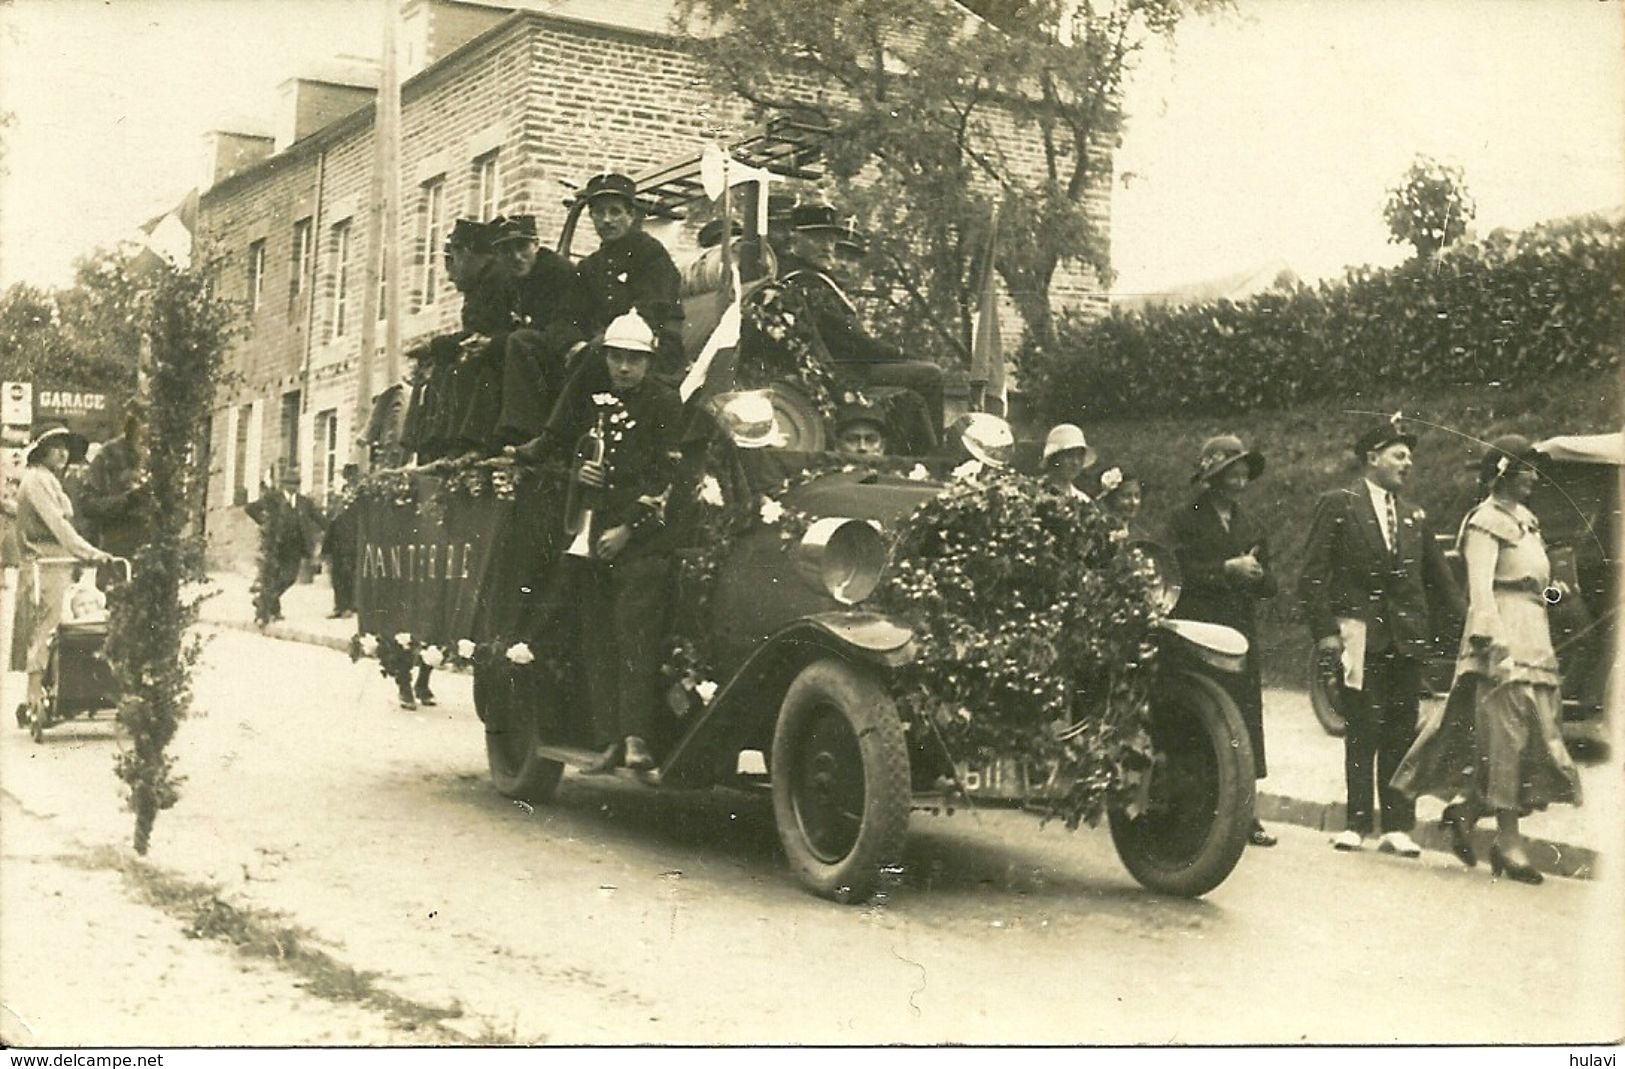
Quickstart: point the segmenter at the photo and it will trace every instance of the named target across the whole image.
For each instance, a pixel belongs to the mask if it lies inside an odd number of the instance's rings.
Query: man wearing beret
[[[825,203],[796,206],[791,215],[792,236],[791,251],[780,258],[780,278],[788,288],[798,292],[815,317],[817,333],[837,375],[862,385],[875,387],[896,386],[911,389],[923,399],[934,430],[940,430],[943,396],[941,369],[931,362],[907,359],[901,349],[870,336],[853,302],[835,279],[838,249],[843,243],[856,248],[861,235],[837,221],[835,208]]]
[[[597,338],[616,318],[635,310],[656,335],[655,375],[669,379],[682,375],[684,360],[680,330],[683,317],[680,274],[665,246],[642,229],[642,211],[635,197],[636,187],[632,179],[620,173],[603,173],[590,178],[582,194],[601,246],[578,264],[577,271],[585,291],[588,333]]]
[[[1461,616],[1462,598],[1421,508],[1399,496],[1412,466],[1416,437],[1404,430],[1398,414],[1362,433],[1353,446],[1362,474],[1352,485],[1325,493],[1316,505],[1298,588],[1310,629],[1322,657],[1339,659],[1342,669],[1340,704],[1345,716],[1346,830],[1332,840],[1336,850],[1357,850],[1374,831],[1373,770],[1378,777],[1382,834],[1378,850],[1416,858],[1421,850],[1408,833],[1414,828],[1414,804],[1389,784],[1416,735],[1422,664],[1433,647],[1434,620],[1450,613]]]
[[[833,423],[835,450],[840,454],[856,457],[884,457],[889,453],[890,425],[883,411],[877,406],[861,398],[838,407]]]

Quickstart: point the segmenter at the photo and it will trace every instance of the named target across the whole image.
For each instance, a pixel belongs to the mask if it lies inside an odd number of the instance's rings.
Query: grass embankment
[[[1219,417],[1192,417],[1085,422],[1086,435],[1102,456],[1091,476],[1117,463],[1143,477],[1149,484],[1143,531],[1161,541],[1169,516],[1193,496],[1190,478],[1202,440],[1217,433],[1236,433],[1267,458],[1267,467],[1261,479],[1248,490],[1244,504],[1270,531],[1272,557],[1283,592],[1262,608],[1259,640],[1267,685],[1301,686],[1308,639],[1294,593],[1313,505],[1319,493],[1354,479],[1357,470],[1350,443],[1373,417],[1350,414],[1355,411],[1391,413],[1399,409],[1414,420],[1420,443],[1405,495],[1426,508],[1439,530],[1451,532],[1472,500],[1475,478],[1468,465],[1478,454],[1477,440],[1515,431],[1537,439],[1551,435],[1614,431],[1621,427],[1619,381],[1613,374],[1549,379],[1536,387],[1511,390],[1486,385],[1427,395],[1377,394],[1283,410]]]

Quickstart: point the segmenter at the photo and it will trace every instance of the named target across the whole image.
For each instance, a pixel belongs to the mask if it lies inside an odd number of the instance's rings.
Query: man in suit
[[[290,469],[282,474],[280,489],[267,489],[254,501],[249,503],[245,510],[261,529],[261,575],[255,586],[256,621],[262,625],[282,618],[280,598],[298,578],[303,565],[314,556],[323,526],[320,510],[309,497],[299,492],[298,471]]]
[[[590,178],[582,193],[594,229],[600,241],[599,248],[580,262],[577,271],[584,290],[587,312],[586,332],[600,338],[610,323],[626,313],[635,311],[649,326],[656,339],[653,374],[674,381],[683,374],[681,276],[665,246],[642,229],[643,212],[636,198],[636,182],[621,173],[601,173]]]
[[[1415,436],[1404,431],[1397,416],[1364,432],[1354,444],[1362,476],[1349,486],[1324,494],[1316,505],[1298,588],[1310,629],[1322,656],[1340,658],[1343,674],[1340,698],[1348,726],[1344,738],[1348,827],[1332,841],[1337,850],[1358,850],[1374,828],[1372,774],[1375,763],[1383,833],[1378,849],[1412,858],[1421,852],[1409,833],[1414,826],[1414,804],[1389,783],[1416,735],[1422,665],[1434,642],[1434,620],[1447,611],[1461,615],[1462,596],[1432,535],[1425,511],[1399,496],[1413,463]]]
[[[109,553],[133,560],[138,550],[150,540],[151,502],[147,489],[147,434],[146,419],[139,402],[132,402],[125,424],[125,435],[107,442],[90,463],[80,490],[79,506],[90,527],[86,537]]]

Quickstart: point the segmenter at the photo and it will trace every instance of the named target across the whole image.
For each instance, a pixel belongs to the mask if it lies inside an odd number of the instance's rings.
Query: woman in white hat
[[[17,526],[23,558],[19,595],[18,647],[25,649],[29,705],[41,701],[50,643],[60,621],[62,597],[71,580],[72,565],[39,563],[43,560],[73,558],[98,564],[115,559],[80,536],[73,523],[74,507],[60,480],[72,455],[84,456],[85,440],[59,424],[44,428],[27,448],[25,469],[18,492]],[[19,726],[26,724],[25,709],[18,709]]]
[[[1042,455],[1043,477],[1046,483],[1059,492],[1072,495],[1090,502],[1090,497],[1076,485],[1077,479],[1097,461],[1097,454],[1088,444],[1081,428],[1072,423],[1061,423],[1051,429],[1046,438]]]

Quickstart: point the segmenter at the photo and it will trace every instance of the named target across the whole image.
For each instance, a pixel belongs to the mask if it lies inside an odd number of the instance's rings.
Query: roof
[[[670,34],[673,30],[672,22],[677,6],[675,0],[458,0],[480,6],[541,13],[581,22],[658,34]]]
[[[1557,461],[1610,465],[1625,465],[1625,433],[1618,432],[1605,434],[1558,436],[1546,439],[1536,444],[1536,450]]]
[[[1141,311],[1154,306],[1180,306],[1212,303],[1221,300],[1238,301],[1268,290],[1298,283],[1299,277],[1285,261],[1277,259],[1243,270],[1220,276],[1173,286],[1156,292],[1124,294],[1112,298],[1113,307],[1128,311]]]

